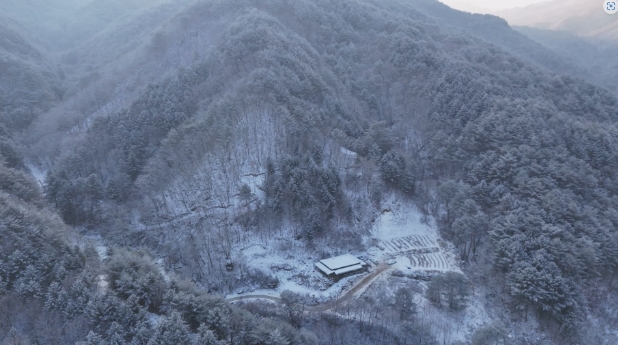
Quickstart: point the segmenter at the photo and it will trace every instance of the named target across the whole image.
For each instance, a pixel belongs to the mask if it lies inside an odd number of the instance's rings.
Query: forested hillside
[[[115,1],[103,10],[82,7],[83,19],[103,13],[91,27],[57,47],[50,60],[72,70],[63,85],[68,93],[37,99],[35,115],[22,124],[7,122],[7,128],[25,130],[12,138],[7,129],[0,153],[6,158],[4,192],[6,215],[1,231],[12,234],[0,254],[0,273],[6,309],[16,311],[18,299],[34,314],[44,308],[43,322],[58,322],[72,329],[57,336],[60,342],[90,341],[168,344],[163,338],[186,339],[175,343],[291,344],[334,343],[333,332],[358,332],[357,336],[341,337],[341,343],[442,343],[583,344],[615,340],[618,273],[618,101],[614,92],[580,79],[612,87],[573,56],[566,56],[513,30],[498,17],[463,14],[431,0],[293,1],[211,0],[192,3],[160,1],[147,7],[136,1],[126,8]],[[379,247],[375,233],[376,219],[392,211],[391,205],[414,203],[427,223],[439,229],[443,249],[450,245],[463,274],[437,274],[430,283],[408,282],[392,297],[358,299],[354,307],[376,317],[365,323],[361,313],[338,323],[325,315],[305,318],[282,293],[283,312],[259,303],[246,308],[265,317],[255,317],[205,293],[233,294],[285,285],[278,271],[294,271],[293,279],[310,288],[325,283],[278,263],[266,268],[248,260],[247,248],[262,247],[265,253],[311,266],[312,260],[349,252],[362,253]],[[471,290],[471,304],[486,311],[488,319],[450,339],[411,307],[426,300],[454,320],[461,316]],[[0,44],[20,63],[44,66],[37,48],[7,33]],[[84,234],[99,234],[112,249],[100,259],[69,226]],[[46,172],[42,195],[26,173],[22,152],[30,166]],[[0,109],[6,118],[25,119],[11,104],[29,99],[12,95]],[[40,97],[55,85],[52,76],[46,83],[35,82],[33,92]],[[21,336],[39,337],[34,326],[14,330]],[[119,311],[119,319],[102,319],[104,307]],[[373,305],[408,305],[394,314]],[[165,271],[193,282],[181,283],[166,278]],[[0,322],[0,332],[16,321]],[[15,83],[22,77],[7,75],[8,82]],[[159,266],[145,253],[162,258]],[[121,18],[106,26],[103,18]],[[21,7],[13,3],[13,16]],[[34,249],[47,255],[34,257]]]
[[[0,66],[2,71],[0,78],[0,119],[5,126],[17,129],[25,129],[36,117],[40,113],[49,109],[54,102],[63,97],[63,89],[61,83],[61,78],[51,66],[43,53],[32,43],[19,26],[9,19],[3,16],[0,11]]]
[[[304,331],[299,331],[288,324],[276,319],[260,317],[229,305],[221,298],[210,296],[188,281],[165,275],[149,255],[142,251],[122,249],[99,250],[64,224],[62,220],[47,204],[36,183],[29,174],[19,169],[22,162],[10,155],[12,163],[6,163],[5,154],[14,154],[6,149],[11,142],[6,129],[1,127],[0,138],[4,144],[0,156],[0,298],[0,340],[4,344],[192,344],[214,345],[231,343],[254,344],[317,344],[316,336]]]
[[[578,37],[568,32],[545,30],[528,27],[516,27],[516,30],[524,34],[552,50],[559,55],[572,61],[585,71],[582,77],[589,76],[588,79],[616,93],[618,80],[617,76],[618,70],[618,65],[613,58],[618,52],[618,42],[612,41],[600,41],[587,38]]]

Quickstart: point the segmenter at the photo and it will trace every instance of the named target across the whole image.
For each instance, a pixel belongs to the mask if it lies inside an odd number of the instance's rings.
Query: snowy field
[[[401,201],[387,200],[382,207],[382,211],[375,223],[373,231],[373,235],[377,238],[383,241],[393,240],[413,235],[419,236],[435,243],[438,237],[432,220],[430,218],[425,222],[422,221],[423,216],[412,202],[405,203]]]
[[[370,235],[364,239],[368,246],[366,252],[354,252],[350,253],[373,264],[372,271],[380,263],[388,263],[390,267],[366,284],[359,284],[367,274],[361,274],[345,278],[335,284],[314,269],[314,263],[321,258],[315,251],[306,248],[302,243],[286,238],[285,234],[266,243],[260,242],[236,249],[241,252],[247,267],[256,268],[273,274],[281,281],[277,289],[263,290],[238,291],[226,297],[230,298],[246,295],[278,297],[284,289],[313,296],[314,303],[323,303],[343,294],[358,285],[359,289],[353,293],[355,297],[366,295],[378,300],[393,295],[397,287],[404,287],[414,292],[413,298],[418,308],[416,319],[421,323],[427,325],[431,332],[441,343],[450,344],[468,341],[472,333],[478,328],[493,323],[483,305],[478,291],[472,293],[466,309],[460,312],[451,312],[437,308],[425,298],[424,293],[427,288],[427,282],[414,278],[422,275],[452,271],[461,273],[454,252],[453,246],[441,238],[431,218],[423,222],[423,216],[411,202],[404,202],[393,199],[384,201],[382,207],[383,211],[376,214],[376,218]]]
[[[392,259],[396,260],[398,266],[405,270],[418,271],[437,271],[444,272],[451,271],[460,272],[454,256],[450,251],[448,245],[439,236],[433,220],[429,218],[423,222],[423,216],[411,202],[394,201],[390,199],[383,206],[383,210],[375,222],[372,234],[379,241],[377,247],[369,249],[370,255],[378,261]]]
[[[337,282],[325,277],[314,268],[314,263],[320,258],[297,242],[283,237],[271,239],[267,244],[262,242],[249,245],[239,249],[243,261],[248,269],[256,269],[271,274],[279,279],[279,285],[274,289],[241,289],[226,297],[230,298],[246,294],[278,297],[282,291],[287,290],[314,297],[314,303],[321,303],[335,298],[364,276],[363,274],[346,277]]]
[[[432,252],[436,249],[439,249],[437,243],[432,239],[427,236],[423,235],[411,235],[409,236],[403,237],[385,241],[382,242],[382,246],[385,247],[385,251],[389,253],[410,252],[416,251],[418,252],[425,251]]]
[[[440,238],[432,221],[422,222],[422,215],[412,203],[388,201],[384,204],[385,211],[377,214],[371,236],[365,239],[365,243],[374,243],[364,252],[350,252],[372,264],[374,268],[380,262],[389,262],[393,270],[400,270],[406,273],[417,272],[445,272],[450,271],[461,272],[447,244]],[[253,243],[235,249],[239,254],[247,269],[257,269],[279,278],[278,288],[269,290],[256,290],[249,288],[243,288],[227,296],[232,297],[244,294],[278,296],[283,289],[314,296],[317,301],[325,301],[333,298],[361,279],[365,274],[347,277],[336,283],[320,274],[314,267],[314,263],[323,258],[313,250],[307,249],[302,243],[292,240],[284,234],[266,241],[257,240]],[[345,254],[333,252],[337,248],[328,248],[326,243],[316,245],[322,253],[327,252],[333,255]],[[250,181],[244,181],[253,188],[257,183]]]

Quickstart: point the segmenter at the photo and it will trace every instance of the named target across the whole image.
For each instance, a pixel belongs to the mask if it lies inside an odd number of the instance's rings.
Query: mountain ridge
[[[618,37],[618,28],[614,17],[605,13],[602,8],[602,2],[591,0],[582,1],[574,0],[567,1],[551,1],[530,5],[526,7],[494,12],[495,14],[505,18],[512,25],[536,27],[542,29],[561,30],[570,32],[579,36],[603,40],[609,40],[615,42]]]
[[[404,342],[422,338],[425,344],[492,341],[550,344],[614,341],[603,329],[618,326],[614,278],[618,257],[617,176],[618,100],[610,91],[581,79],[592,78],[576,59],[564,59],[555,50],[511,29],[503,18],[460,13],[433,1],[356,1],[216,0],[182,4],[175,2],[140,13],[128,8],[123,20],[71,48],[84,55],[97,37],[108,37],[89,59],[73,59],[74,76],[66,85],[75,88],[48,111],[42,110],[23,135],[15,135],[29,163],[45,169],[44,198],[78,232],[99,234],[113,255],[101,264],[91,251],[84,264],[94,276],[82,281],[94,291],[93,281],[108,282],[109,304],[97,296],[88,308],[90,342],[112,341],[116,332],[128,339],[145,339],[135,330],[146,329],[162,339],[168,330],[177,329],[185,344],[214,332],[215,338],[249,344],[255,339],[275,344],[364,343]],[[398,257],[394,274],[366,292],[337,323],[326,315],[305,315],[298,307],[309,301],[285,290],[305,293],[342,290],[354,277],[334,283],[314,272],[313,261],[346,253],[372,258]],[[438,256],[418,251],[385,253],[378,234],[384,214],[403,224],[434,231]],[[255,289],[280,292],[284,309],[261,304],[244,306],[264,318],[263,322],[204,293],[237,294]],[[36,291],[56,301],[84,290],[66,282],[61,288],[46,280],[41,288],[14,290],[22,274],[10,268],[0,272],[2,281],[10,281],[11,296]],[[448,257],[463,268],[429,275],[410,273],[412,263]],[[105,306],[131,316],[132,325],[102,320],[97,310]],[[408,238],[411,230],[400,224],[392,245]],[[192,284],[166,281],[159,268]],[[118,41],[141,41],[117,51],[109,51]],[[470,325],[455,331],[447,327],[458,320]],[[271,316],[291,323],[300,332],[271,320]],[[162,320],[142,324],[143,313]],[[159,257],[160,267],[154,264],[147,251]]]

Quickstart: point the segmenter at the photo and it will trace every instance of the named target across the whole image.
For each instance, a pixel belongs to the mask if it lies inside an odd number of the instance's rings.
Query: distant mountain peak
[[[579,36],[596,38],[608,40],[614,40],[618,39],[618,18],[607,14],[602,10],[601,1],[593,0],[554,0],[531,5],[524,7],[498,11],[493,13],[504,18],[512,25],[527,26],[558,31],[567,31]]]

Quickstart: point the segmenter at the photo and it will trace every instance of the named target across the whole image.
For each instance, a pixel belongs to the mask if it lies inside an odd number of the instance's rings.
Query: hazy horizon
[[[455,9],[476,13],[486,13],[513,8],[522,7],[541,2],[552,1],[550,0],[476,0],[438,0]]]

